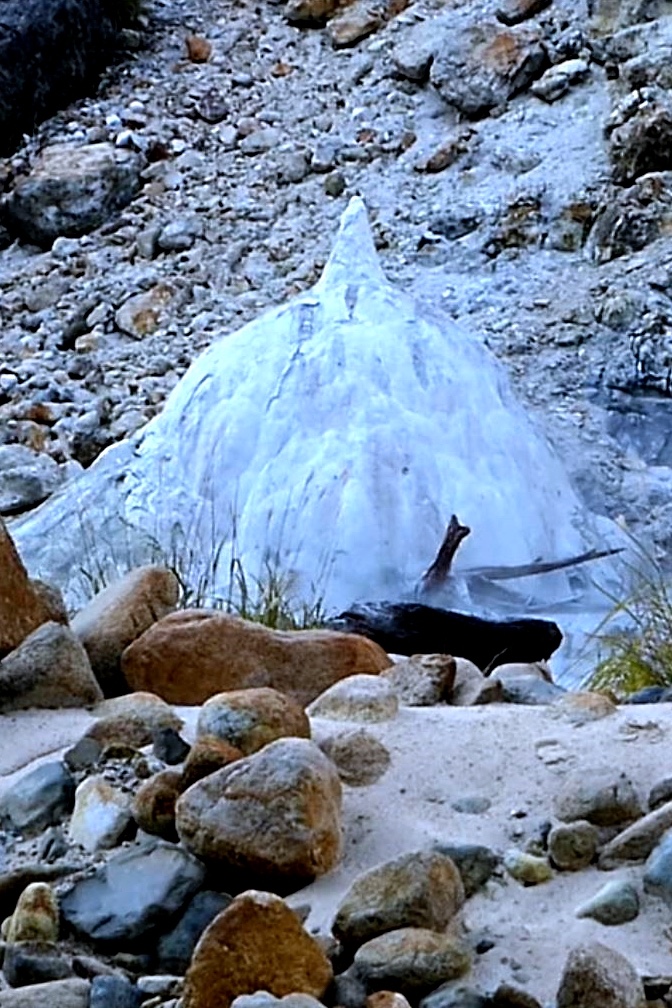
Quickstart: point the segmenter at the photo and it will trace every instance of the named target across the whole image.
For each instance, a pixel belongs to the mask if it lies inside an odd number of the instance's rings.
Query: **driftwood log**
[[[417,603],[404,603],[381,602],[357,604],[329,623],[334,629],[363,635],[380,645],[386,652],[404,655],[441,653],[469,659],[485,673],[498,666],[510,662],[531,662],[548,659],[562,642],[562,633],[554,622],[538,619],[526,619],[495,621]]]
[[[24,134],[30,134],[41,121],[90,88],[116,51],[119,31],[125,21],[123,0],[0,0],[0,155],[5,156],[14,150]]]

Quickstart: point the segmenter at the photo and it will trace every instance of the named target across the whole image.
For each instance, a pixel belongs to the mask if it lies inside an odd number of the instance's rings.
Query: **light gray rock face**
[[[38,833],[47,826],[57,824],[63,816],[70,812],[74,803],[75,781],[62,762],[50,762],[41,765],[17,780],[4,794],[0,800],[0,822],[11,829],[27,835]]]
[[[102,700],[103,695],[94,676],[85,650],[73,631],[60,623],[48,622],[39,627],[0,663],[0,712],[5,713],[16,710],[41,708],[90,707]]]
[[[18,182],[8,197],[5,209],[7,226],[20,237],[37,245],[48,246],[58,237],[78,237],[92,230],[130,202],[140,186],[141,159],[133,152],[104,143],[81,146],[58,144],[44,149],[28,176]]]
[[[78,882],[61,900],[62,916],[76,932],[98,943],[131,944],[139,938],[165,928],[166,922],[182,908],[203,883],[205,867],[191,854],[171,844],[158,842],[154,845],[123,852],[112,858],[91,877]]]
[[[397,596],[411,589],[443,537],[446,514],[479,514],[479,535],[464,546],[465,565],[517,564],[535,557],[572,556],[617,534],[614,525],[594,519],[581,505],[561,465],[515,399],[502,370],[480,341],[387,283],[379,264],[362,201],[355,197],[344,214],[336,243],[321,280],[298,298],[260,317],[233,336],[214,343],[193,365],[174,390],[161,414],[128,440],[111,448],[65,492],[16,524],[13,531],[26,563],[64,587],[70,604],[85,596],[86,587],[78,576],[82,547],[76,516],[83,511],[90,517],[90,537],[104,567],[150,555],[154,538],[170,552],[176,514],[191,516],[189,545],[196,570],[208,567],[214,542],[226,557],[233,541],[232,514],[237,515],[235,553],[251,578],[261,573],[268,553],[291,565],[299,596],[325,581],[324,605],[342,610],[356,598]],[[575,569],[570,579],[564,572],[525,579],[526,598],[542,604],[591,596],[595,570]],[[469,579],[458,562],[455,581],[470,595],[484,580]],[[516,602],[518,592],[499,582],[498,596]],[[212,591],[228,591],[228,573],[224,573]],[[508,494],[482,492],[505,482]],[[373,488],[389,488],[382,502]],[[610,564],[602,563],[599,571],[609,577]]]
[[[597,942],[590,942],[575,948],[569,953],[557,993],[557,1008],[611,1008],[644,1008],[645,1002],[644,989],[636,971],[626,958],[619,953]]]
[[[23,445],[2,445],[0,449],[0,515],[9,516],[21,513],[41,503],[63,484],[65,477],[65,470],[46,454],[37,452]]]
[[[130,797],[100,776],[92,776],[84,779],[77,788],[75,796],[75,804],[69,828],[70,839],[90,852],[115,847],[131,819]]]

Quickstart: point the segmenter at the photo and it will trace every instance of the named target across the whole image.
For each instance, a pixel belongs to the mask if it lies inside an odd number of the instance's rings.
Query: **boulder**
[[[660,842],[655,846],[646,863],[644,877],[644,890],[648,893],[657,896],[665,902],[668,906],[672,907],[672,831],[665,834]]]
[[[96,870],[95,874],[79,881],[61,898],[61,910],[63,917],[73,930],[87,939],[119,949],[122,945],[131,945],[140,938],[165,930],[172,916],[176,916],[202,884],[205,873],[203,865],[188,852],[173,845],[159,841],[120,852]]]
[[[436,850],[412,852],[380,865],[357,877],[339,905],[332,929],[334,934],[344,946],[357,946],[386,932],[407,927],[425,928],[436,931],[443,931],[462,905],[465,897],[461,876],[453,860]]]
[[[616,926],[633,920],[639,915],[640,903],[638,890],[632,883],[625,880],[617,880],[605,884],[599,891],[577,908],[575,915],[580,918],[591,918],[606,926]]]
[[[217,694],[209,699],[200,710],[197,725],[197,735],[214,737],[226,742],[240,751],[242,755],[249,755],[270,742],[282,737],[310,737],[310,723],[304,710],[295,700],[275,689],[263,687],[239,690]]]
[[[72,620],[72,628],[86,649],[94,673],[107,697],[126,691],[121,674],[121,657],[124,650],[151,625],[174,609],[179,598],[179,585],[176,575],[169,569],[158,566],[144,566],[132,570],[97,594]]]
[[[484,886],[500,863],[500,858],[489,848],[483,845],[445,842],[439,842],[434,845],[435,849],[450,858],[457,867],[461,877],[466,898],[470,896]]]
[[[600,868],[607,869],[616,868],[625,863],[643,861],[649,856],[666,832],[672,828],[672,800],[642,817],[618,834],[601,849],[598,862]]]
[[[632,783],[625,773],[620,773],[616,770],[603,768],[592,770],[587,768],[578,773],[568,776],[554,800],[555,815],[564,822],[585,820],[597,826],[611,826],[628,823],[642,815],[643,811],[640,801]]]
[[[251,890],[241,894],[209,924],[196,947],[185,980],[183,1008],[228,1008],[235,997],[260,991],[267,991],[278,997],[297,992],[309,994],[319,998],[323,996],[332,977],[331,965],[316,939],[306,932],[295,914],[282,899],[270,893]]]
[[[402,704],[410,706],[430,706],[445,702],[449,699],[455,681],[456,667],[455,659],[448,655],[415,655],[395,663],[380,674],[389,682]]]
[[[553,876],[553,871],[546,857],[541,857],[514,849],[511,849],[504,854],[503,861],[504,866],[511,876],[525,886],[537,885],[549,881]]]
[[[137,987],[126,976],[119,974],[94,976],[91,985],[91,992],[89,1008],[140,1008],[143,998]]]
[[[5,951],[2,970],[4,978],[14,988],[46,983],[75,976],[72,966],[70,956],[62,954],[53,942],[29,941],[21,941],[8,945]]]
[[[57,237],[79,237],[99,226],[133,199],[141,185],[140,174],[143,160],[133,151],[104,142],[90,145],[57,144],[44,148],[29,174],[19,179],[10,193],[5,204],[5,221],[10,232],[27,241],[48,248]]]
[[[71,978],[26,986],[13,990],[0,990],[0,1008],[89,1008],[90,991],[91,986],[89,981],[81,978]]]
[[[59,911],[57,899],[50,885],[45,882],[35,882],[28,885],[21,894],[11,918],[5,937],[9,944],[20,942],[40,942],[53,943],[57,941],[59,930]]]
[[[85,736],[99,742],[103,749],[106,745],[119,743],[139,748],[152,743],[155,732],[163,728],[172,728],[178,731],[182,728],[183,722],[167,703],[159,697],[150,693],[138,692],[104,701],[95,708],[93,713],[99,719],[86,731]]]
[[[388,932],[365,943],[355,952],[354,963],[356,972],[363,980],[369,990],[392,989],[416,1000],[442,983],[463,976],[471,967],[471,956],[466,946],[453,936],[422,928],[409,927]]]
[[[455,678],[449,701],[451,705],[460,706],[470,706],[502,701],[503,697],[502,683],[497,679],[486,677],[475,664],[467,659],[459,657],[455,659],[456,667]]]
[[[355,635],[319,630],[297,631],[278,631],[214,610],[191,610],[172,614],[161,619],[124,651],[121,670],[132,689],[154,691],[170,703],[201,704],[215,694],[227,691],[264,686],[283,692],[305,706],[336,681],[357,673],[376,674],[391,664],[386,654],[373,643]]]
[[[91,776],[85,778],[78,786],[75,793],[75,804],[69,826],[69,837],[72,842],[81,846],[90,853],[116,846],[131,821],[131,800],[129,795],[113,785],[102,776]]]
[[[369,722],[377,722],[395,719],[399,710],[399,699],[390,682],[382,677],[362,674],[348,677],[335,683],[322,693],[309,705],[308,712],[311,717]]]
[[[0,799],[0,823],[25,835],[34,835],[50,825],[56,824],[73,809],[75,789],[74,779],[62,762],[52,761],[41,765],[21,777],[6,790]]]
[[[199,737],[190,750],[183,769],[180,788],[182,792],[198,781],[242,758],[242,753],[227,742],[212,736]]]
[[[65,469],[57,464],[50,456],[43,452],[38,452],[26,446],[18,444],[0,446],[0,516],[8,516],[21,513],[41,503],[63,484],[65,477]]]
[[[654,87],[645,87],[631,92],[615,108],[605,126],[605,134],[608,139],[613,168],[614,181],[620,185],[629,185],[641,176],[651,172],[668,171],[672,166],[672,101],[668,92]]]
[[[645,1002],[644,988],[636,971],[623,955],[597,942],[590,942],[572,949],[566,962],[557,993],[557,1008],[601,1008],[644,1008]]]
[[[168,973],[183,975],[187,970],[195,947],[202,934],[215,917],[231,903],[231,897],[226,894],[207,890],[203,890],[196,893],[183,910],[173,928],[159,939],[156,949],[156,967]]]
[[[494,22],[480,21],[475,27],[468,25],[460,30],[459,22],[452,34],[445,33],[435,53],[430,72],[430,80],[444,101],[456,108],[468,118],[477,118],[506,103],[517,94],[525,90],[534,79],[540,75],[549,63],[539,31],[528,27],[512,27],[504,30]]]
[[[588,866],[596,856],[599,840],[599,833],[597,828],[589,822],[581,820],[577,820],[570,823],[556,825],[550,831],[548,837],[548,849],[549,855],[554,865],[561,870],[578,871]]]
[[[0,662],[0,713],[35,708],[90,707],[102,700],[102,693],[94,676],[85,651],[72,630],[62,624],[51,621],[40,625]]]
[[[0,659],[17,647],[33,630],[54,618],[53,614],[43,595],[38,592],[29,580],[28,575],[4,523],[0,517],[0,570],[2,570],[2,580],[0,584]]]
[[[373,785],[390,767],[391,757],[387,747],[364,728],[346,729],[341,731],[317,733],[313,727],[313,735],[320,748],[336,767],[341,781],[352,787],[361,787]]]
[[[164,770],[155,774],[142,784],[136,792],[133,799],[132,810],[133,817],[138,825],[144,832],[161,837],[169,841],[177,841],[177,834],[175,824],[175,806],[182,789],[182,773],[172,770]]]
[[[187,848],[207,861],[261,880],[268,886],[295,889],[330,870],[338,863],[342,850],[341,815],[341,785],[335,768],[314,743],[304,739],[289,738],[276,740],[260,751],[206,777],[190,787],[179,799],[176,809],[176,824],[180,838]]]
[[[535,662],[548,659],[562,642],[562,635],[556,624],[549,621],[534,619],[495,621],[418,603],[401,603],[379,602],[354,605],[329,622],[335,629],[363,635],[379,644],[386,652],[402,655],[425,654],[446,654],[468,659],[483,671],[511,662]]]

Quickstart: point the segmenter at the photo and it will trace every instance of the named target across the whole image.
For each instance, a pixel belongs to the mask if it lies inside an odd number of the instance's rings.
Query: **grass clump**
[[[612,608],[594,634],[605,653],[588,683],[590,689],[611,692],[618,701],[639,690],[651,686],[672,687],[672,590],[669,577],[651,555],[638,543],[634,543],[642,563],[630,567],[632,589],[628,597],[620,600],[611,596]],[[618,621],[626,625],[609,631],[608,625]]]

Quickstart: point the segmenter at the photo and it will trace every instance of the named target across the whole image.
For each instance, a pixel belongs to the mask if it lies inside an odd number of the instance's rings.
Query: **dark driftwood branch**
[[[461,525],[456,515],[452,515],[442,543],[434,561],[420,579],[420,595],[425,594],[441,588],[446,583],[455,554],[461,543],[472,532],[469,527]]]
[[[466,577],[475,576],[493,580],[502,580],[520,578],[537,574],[550,572],[578,565],[617,554],[623,551],[623,547],[604,550],[591,550],[574,557],[558,561],[539,561],[528,564],[515,566],[486,567],[472,568],[462,571]]]

